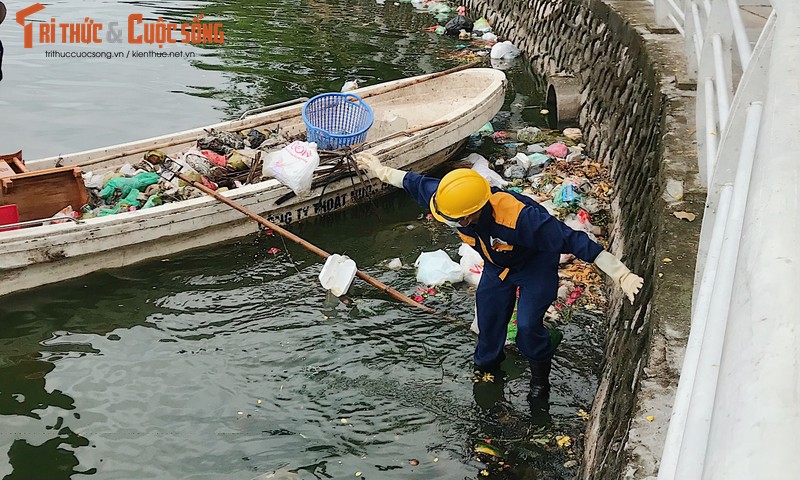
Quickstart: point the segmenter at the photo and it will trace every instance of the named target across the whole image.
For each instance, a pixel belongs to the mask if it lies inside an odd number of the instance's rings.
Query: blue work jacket
[[[494,270],[503,279],[511,272],[522,270],[533,270],[540,274],[557,272],[560,255],[569,253],[584,261],[593,262],[603,249],[601,245],[591,240],[586,233],[573,230],[553,216],[533,199],[524,195],[492,188],[492,195],[482,210],[478,221],[466,227],[456,228],[462,240],[476,250],[484,260],[484,268],[489,271]],[[437,190],[440,179],[425,176],[409,171],[403,179],[403,187],[420,205],[429,208],[431,198]]]

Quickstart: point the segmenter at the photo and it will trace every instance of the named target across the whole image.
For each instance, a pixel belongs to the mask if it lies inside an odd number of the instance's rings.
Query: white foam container
[[[338,297],[346,293],[349,289],[354,279],[357,272],[357,267],[354,261],[345,255],[331,254],[327,259],[319,275],[319,279],[323,287],[328,290],[334,295]]]

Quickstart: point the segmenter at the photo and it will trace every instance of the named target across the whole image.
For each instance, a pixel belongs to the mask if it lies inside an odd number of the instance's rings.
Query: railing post
[[[698,107],[696,111],[697,125],[698,160],[701,180],[708,185],[716,160],[716,145],[723,134],[727,124],[731,98],[733,92],[731,58],[732,21],[726,0],[714,0],[704,29],[703,42],[697,75],[698,83]],[[699,15],[699,6],[695,5],[692,10]]]
[[[765,86],[767,81],[766,67],[767,57],[771,49],[775,18],[774,13],[766,23],[750,60],[751,66],[743,75],[731,106],[731,118],[723,132],[715,137],[719,144],[717,151],[717,162],[714,166],[708,188],[706,204],[696,266],[694,293],[693,298],[697,298],[698,291],[711,239],[721,185],[732,183],[735,170],[735,161],[738,157],[744,131],[743,105],[763,99]],[[702,124],[698,123],[698,147],[705,144],[706,138],[700,139],[700,131]],[[698,104],[705,94],[698,89]],[[698,150],[698,158],[705,153]],[[757,65],[752,63],[761,62]]]

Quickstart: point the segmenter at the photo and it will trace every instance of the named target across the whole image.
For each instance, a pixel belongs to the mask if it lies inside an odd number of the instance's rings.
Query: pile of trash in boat
[[[303,141],[304,135],[291,138],[276,132],[264,133],[254,128],[242,133],[218,131],[212,129],[193,146],[168,156],[163,152],[156,150],[146,152],[140,162],[133,164],[125,164],[117,171],[104,174],[84,173],[84,183],[89,193],[89,203],[83,207],[79,218],[85,219],[148,208],[171,202],[180,201],[203,196],[201,191],[180,179],[166,180],[159,174],[169,161],[180,166],[180,173],[186,178],[217,191],[224,191],[262,180],[265,173],[264,162],[269,167],[269,155],[289,151],[293,153],[302,150],[311,155],[317,153]]]

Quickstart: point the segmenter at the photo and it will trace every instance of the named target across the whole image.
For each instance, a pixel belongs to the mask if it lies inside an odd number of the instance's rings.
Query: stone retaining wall
[[[679,36],[665,32],[653,35],[644,27],[653,10],[645,1],[555,0],[465,0],[469,17],[485,16],[501,40],[512,40],[543,75],[573,75],[582,83],[580,121],[588,155],[610,166],[616,192],[612,206],[615,220],[609,239],[609,249],[646,280],[634,306],[623,300],[619,288],[610,289],[605,359],[590,421],[587,427],[582,478],[598,479],[641,478],[655,474],[669,410],[690,319],[692,276],[700,221],[688,227],[673,221],[669,209],[684,202],[682,193],[666,192],[667,183],[676,182],[702,197],[695,187],[696,162],[693,148],[687,146],[678,160],[670,158],[677,148],[669,143],[692,142],[693,116],[687,114],[676,121],[675,115],[693,111],[693,96],[678,91],[675,71],[685,71]],[[643,437],[637,417],[645,415],[653,396],[649,384],[655,383],[663,405],[649,445],[640,445]],[[686,267],[665,286],[660,280],[665,252],[686,261]],[[661,51],[664,46],[673,56]]]

